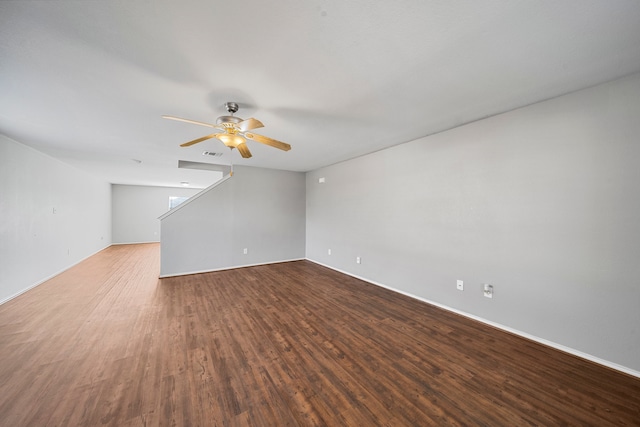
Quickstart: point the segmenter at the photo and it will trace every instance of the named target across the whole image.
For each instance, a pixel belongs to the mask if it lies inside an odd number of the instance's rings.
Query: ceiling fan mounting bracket
[[[233,114],[237,112],[239,108],[238,104],[235,102],[226,102],[225,105],[225,107],[228,112],[228,113]]]

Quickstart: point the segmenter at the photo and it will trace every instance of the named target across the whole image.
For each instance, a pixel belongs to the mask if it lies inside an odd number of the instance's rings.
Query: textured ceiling
[[[356,0],[214,1],[210,0],[10,1],[0,1],[0,133],[115,183],[175,186],[184,180],[202,188],[218,177],[212,172],[176,168],[179,160],[246,165],[300,171],[310,170],[448,129],[459,125],[640,71],[640,1],[632,0],[429,1],[423,0],[386,1]],[[211,123],[224,112],[226,100],[240,103],[239,117],[256,117],[266,125],[259,133],[290,143],[293,148],[289,153],[249,142],[254,158],[244,160],[213,139],[184,149],[178,144],[210,133],[208,128],[162,119],[163,113]],[[204,150],[225,152],[219,159],[201,155]]]

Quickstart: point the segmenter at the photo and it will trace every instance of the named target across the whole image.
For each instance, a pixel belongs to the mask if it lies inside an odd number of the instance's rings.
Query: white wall
[[[306,255],[311,260],[560,345],[631,370],[640,371],[640,143],[640,74],[591,88],[308,173],[307,186]],[[495,286],[494,299],[484,298],[480,289],[484,282]],[[464,280],[465,291],[456,291],[456,279]],[[362,257],[362,264],[355,264],[356,255]],[[326,184],[318,184],[319,177],[325,177]]]
[[[200,189],[142,186],[113,184],[112,189],[112,239],[114,244],[160,242],[160,221],[158,217],[168,212],[169,196],[190,197],[198,193]]]
[[[111,208],[110,185],[59,161],[8,138],[0,134],[0,303],[17,295],[110,245],[111,241]]]
[[[161,266],[161,276],[168,276],[304,258],[305,254],[305,173],[237,166],[232,177],[194,198],[162,219]],[[247,254],[242,253],[244,248],[248,250]]]

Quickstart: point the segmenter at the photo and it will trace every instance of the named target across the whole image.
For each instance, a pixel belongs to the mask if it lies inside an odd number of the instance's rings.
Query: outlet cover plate
[[[484,297],[489,298],[493,298],[493,294],[494,290],[492,285],[488,284],[484,284],[483,287],[483,293]]]

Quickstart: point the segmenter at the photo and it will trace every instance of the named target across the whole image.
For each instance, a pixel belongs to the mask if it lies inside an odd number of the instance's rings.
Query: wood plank
[[[278,426],[557,425],[640,426],[640,380],[306,261],[293,262],[159,280],[159,244],[114,246],[0,307],[0,424],[14,426],[165,426]]]

